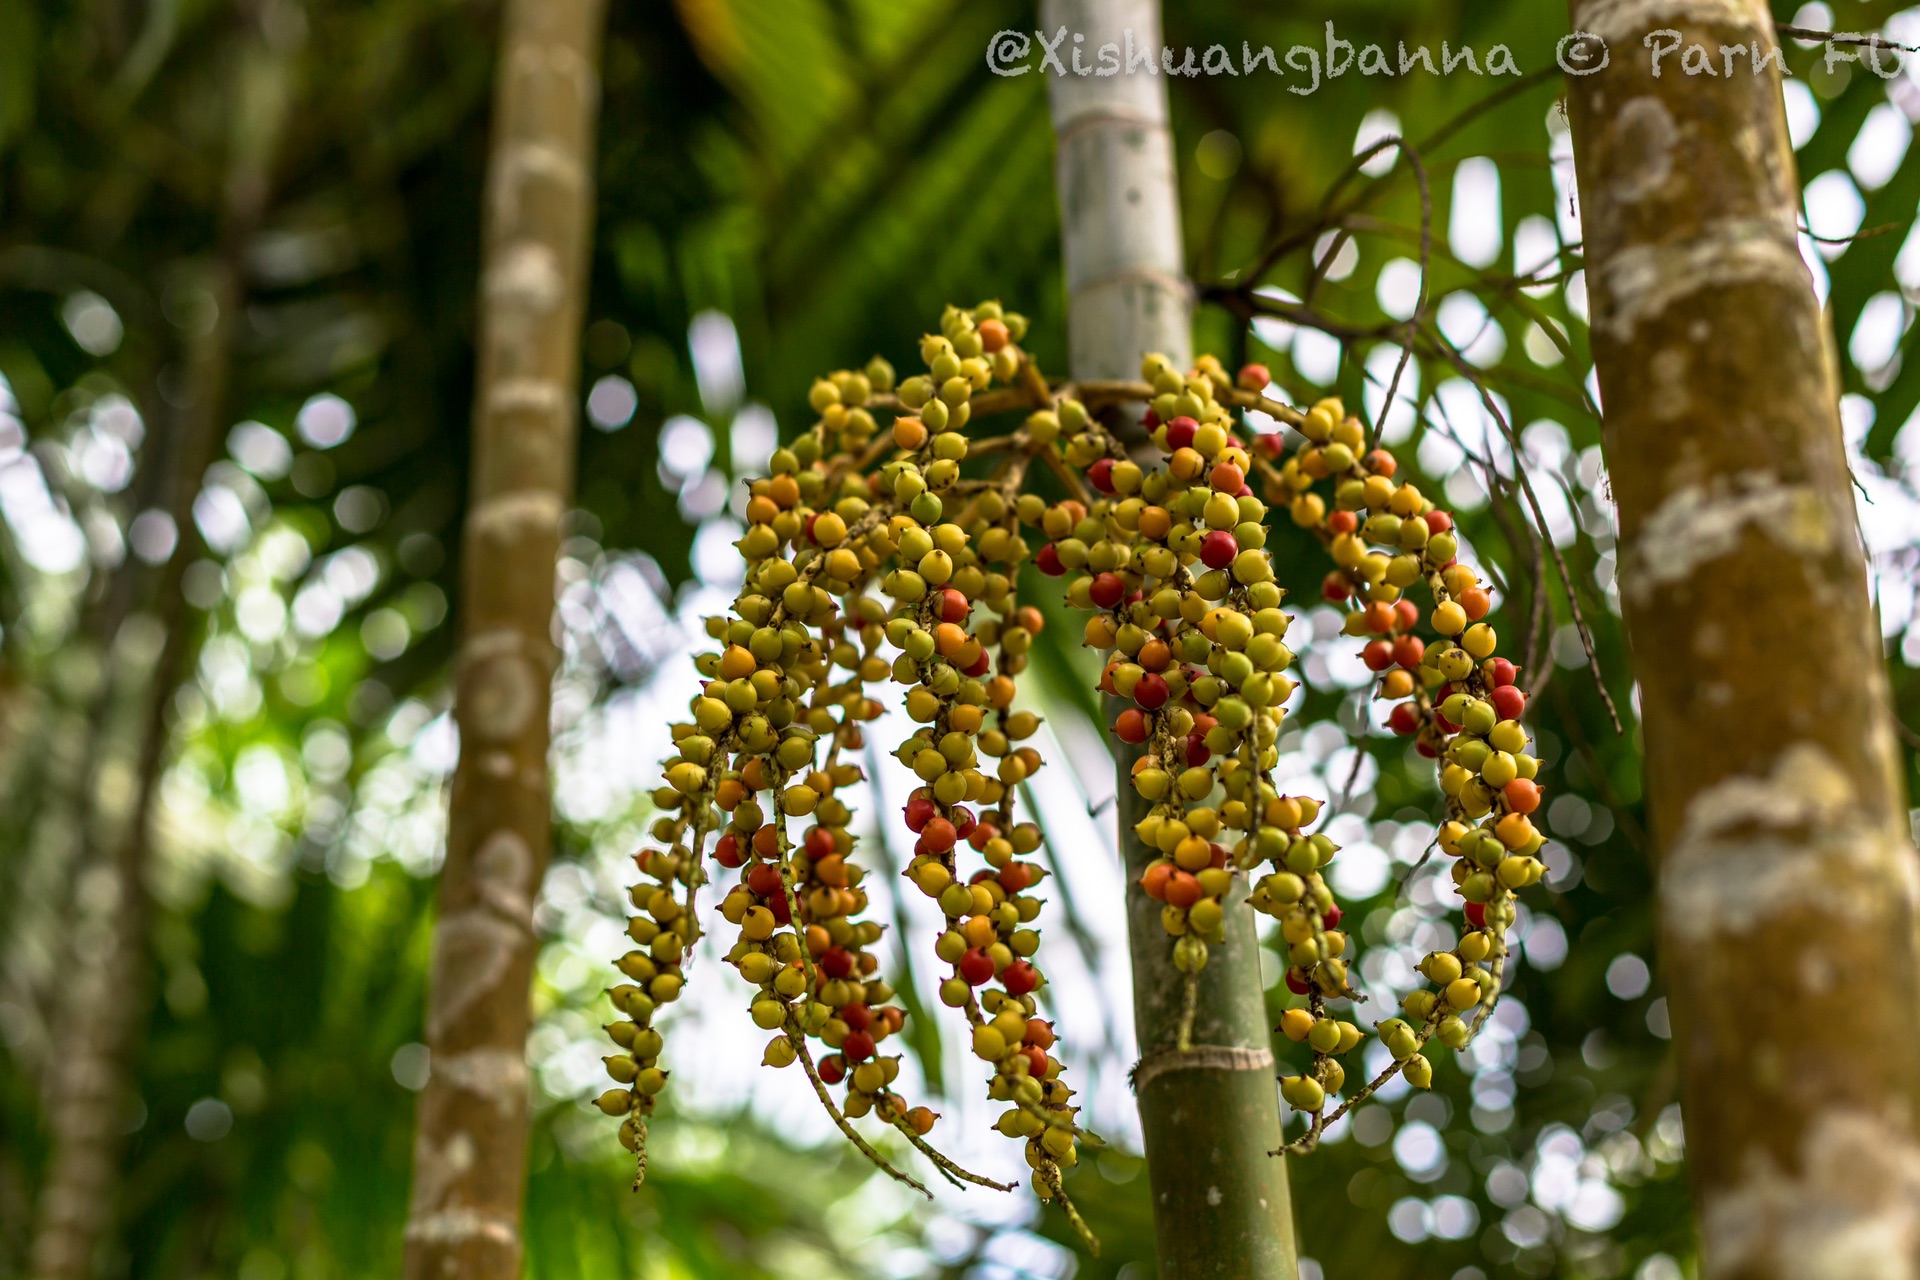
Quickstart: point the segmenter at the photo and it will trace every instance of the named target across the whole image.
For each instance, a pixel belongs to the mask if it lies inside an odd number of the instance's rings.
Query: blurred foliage
[[[228,254],[245,282],[222,413],[229,456],[205,473],[197,515],[208,549],[156,619],[192,638],[190,673],[172,699],[158,844],[147,873],[157,912],[138,1066],[114,1275],[274,1280],[394,1271],[406,1196],[411,1105],[447,739],[444,713],[467,423],[481,178],[496,10],[467,0],[250,0],[236,5],[15,0],[0,15],[0,627],[0,1038],[0,1274],[21,1273],[44,1140],[38,1115],[68,911],[87,886],[74,868],[92,653],[131,641],[85,631],[146,501],[144,424],[165,422],[192,342],[208,333],[205,264]],[[1344,1138],[1292,1167],[1302,1246],[1328,1277],[1682,1275],[1694,1254],[1668,1032],[1653,947],[1630,658],[1613,611],[1610,507],[1591,412],[1570,166],[1551,68],[1561,9],[1519,2],[1300,9],[1198,0],[1168,8],[1168,44],[1326,48],[1329,17],[1355,46],[1509,46],[1522,77],[1345,74],[1297,96],[1298,75],[1183,78],[1171,86],[1191,267],[1205,294],[1196,347],[1270,362],[1290,397],[1338,393],[1378,417],[1420,240],[1421,200],[1409,158],[1346,176],[1361,141],[1400,131],[1418,145],[1433,204],[1430,312],[1404,387],[1417,411],[1386,422],[1425,488],[1449,495],[1469,540],[1503,577],[1502,631],[1524,637],[1536,592],[1548,593],[1539,720],[1560,863],[1529,899],[1529,936],[1499,1029],[1469,1061],[1439,1063],[1433,1094],[1364,1107]],[[562,568],[563,714],[577,722],[687,647],[673,611],[715,575],[701,548],[724,548],[728,483],[804,416],[810,377],[878,351],[901,363],[944,302],[1000,295],[1029,313],[1043,366],[1062,366],[1064,319],[1043,78],[987,75],[987,36],[1036,20],[1015,0],[682,0],[612,8],[605,83],[580,498]],[[752,1113],[664,1117],[647,1190],[636,1198],[566,1071],[545,1071],[527,1233],[535,1276],[1011,1274],[1151,1275],[1144,1171],[1118,1150],[1078,1169],[1071,1188],[1109,1248],[1082,1259],[1056,1216],[1021,1233],[935,1230],[923,1216],[868,1205],[867,1175],[841,1152],[789,1149]],[[1920,90],[1789,48],[1811,224],[1845,372],[1849,431],[1900,707],[1920,720],[1911,490],[1920,366],[1902,360],[1920,268],[1908,244],[1920,169],[1905,145]],[[1352,666],[1316,608],[1320,552],[1286,525],[1274,541],[1299,610],[1307,693],[1287,741],[1298,774],[1343,803],[1347,905],[1388,992],[1443,925],[1418,895],[1418,826],[1436,806],[1429,768],[1368,724]],[[638,786],[586,815],[562,810],[561,848],[594,912],[621,913],[607,870],[646,813]],[[542,1032],[586,1035],[601,975],[563,954],[581,914],[543,908]],[[263,91],[288,102],[257,227],[232,245],[225,211]],[[1475,452],[1511,472],[1513,448],[1451,381],[1499,396],[1568,569],[1559,577],[1518,498],[1466,461]],[[1094,715],[1063,622],[1038,654],[1053,715]],[[1628,733],[1615,734],[1570,626],[1574,592]],[[1844,26],[1895,21],[1891,4],[1850,5]],[[1257,281],[1244,275],[1272,245],[1287,249]]]

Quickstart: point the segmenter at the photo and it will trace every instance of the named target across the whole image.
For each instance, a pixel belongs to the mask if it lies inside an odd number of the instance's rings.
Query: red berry
[[[1311,987],[1304,973],[1299,968],[1292,968],[1287,971],[1285,982],[1289,990],[1295,994],[1304,995],[1310,993]]]
[[[817,1070],[823,1082],[829,1085],[837,1084],[845,1078],[847,1072],[846,1061],[841,1055],[835,1054],[824,1058],[817,1064]]]
[[[1496,688],[1512,685],[1516,678],[1518,669],[1514,663],[1503,657],[1496,657],[1490,661],[1490,669],[1489,673],[1491,682]]]
[[[745,861],[738,838],[732,833],[726,833],[717,843],[715,849],[715,858],[724,868],[739,868]]]
[[[824,827],[815,826],[809,829],[804,842],[804,848],[809,857],[817,861],[826,857],[835,852],[836,845],[832,833]]]
[[[831,979],[844,979],[851,976],[856,964],[853,954],[842,947],[835,946],[830,948],[820,956],[819,965],[822,971]]]
[[[853,1031],[866,1031],[872,1023],[874,1015],[868,1005],[857,1003],[840,1007],[837,1015]]]
[[[1438,750],[1424,740],[1416,742],[1415,747],[1417,753],[1426,758],[1431,759],[1437,758]]]
[[[1408,670],[1415,670],[1420,664],[1424,655],[1424,641],[1417,636],[1403,635],[1392,642],[1393,662]]]
[[[972,677],[978,677],[986,674],[991,668],[991,656],[983,649],[980,654],[971,665],[963,669],[963,674]]]
[[[1011,863],[1000,870],[996,878],[1001,887],[1010,894],[1016,894],[1028,888],[1032,882],[1032,870],[1029,864],[1019,863]]]
[[[956,837],[960,839],[968,839],[976,829],[977,821],[972,811],[963,806],[955,806],[952,812],[952,820],[955,827]]]
[[[758,863],[749,870],[746,879],[747,886],[753,893],[769,899],[782,895],[783,874],[778,867],[769,863]]]
[[[1323,599],[1331,603],[1342,603],[1350,597],[1352,588],[1347,578],[1338,570],[1329,572],[1323,580],[1321,591]]]
[[[1201,541],[1200,558],[1210,569],[1223,569],[1232,563],[1239,550],[1237,540],[1231,532],[1224,530],[1215,530],[1206,534]]]
[[[1477,903],[1468,903],[1464,905],[1463,913],[1467,921],[1476,929],[1482,929],[1486,926],[1485,905]]]
[[[860,1062],[873,1055],[875,1046],[873,1036],[868,1031],[849,1031],[842,1043],[842,1055],[850,1062]]]
[[[1337,927],[1344,913],[1336,904],[1328,907],[1322,914],[1322,920],[1324,928],[1331,929]]]
[[[1394,608],[1397,629],[1409,631],[1415,628],[1420,620],[1420,610],[1414,602],[1403,598],[1395,603]]]
[[[1453,520],[1447,512],[1436,509],[1426,513],[1424,518],[1428,526],[1430,534],[1435,534],[1451,530],[1453,526]]]
[[[1515,685],[1505,685],[1494,688],[1491,693],[1490,701],[1497,715],[1502,719],[1516,719],[1522,714],[1526,701],[1526,695]]]
[[[1024,960],[1017,960],[1005,968],[1001,976],[1002,985],[1010,993],[1016,996],[1026,995],[1037,989],[1040,984],[1040,974],[1034,967]]]
[[[1264,390],[1271,382],[1271,374],[1266,365],[1257,363],[1249,363],[1242,366],[1236,377],[1236,385],[1245,391],[1258,392]]]
[[[1100,492],[1110,494],[1114,492],[1111,475],[1114,467],[1114,461],[1109,458],[1100,458],[1088,469],[1087,474],[1090,483]]]
[[[1197,731],[1188,735],[1186,747],[1186,755],[1188,767],[1202,767],[1210,760],[1212,752],[1206,745],[1202,734]]]
[[[953,823],[944,817],[935,817],[928,822],[921,833],[921,842],[930,852],[941,853],[952,849],[957,839],[957,832]]]
[[[938,815],[938,808],[932,799],[924,794],[915,794],[905,806],[905,821],[909,830],[916,833],[922,832],[931,820]]]
[[[1052,544],[1047,544],[1035,556],[1034,563],[1040,571],[1048,576],[1057,577],[1066,571],[1060,561],[1057,550]]]
[[[1388,715],[1388,726],[1393,732],[1405,736],[1409,736],[1417,732],[1419,725],[1418,717],[1413,704],[1409,702],[1396,705]]]
[[[1135,686],[1134,697],[1139,706],[1147,710],[1156,710],[1165,705],[1170,693],[1167,683],[1163,677],[1156,673],[1148,673],[1140,678]]]
[[[1330,531],[1335,534],[1346,534],[1355,532],[1358,527],[1358,518],[1354,512],[1346,510],[1335,510],[1327,519],[1327,525]]]
[[[1170,451],[1192,446],[1199,424],[1193,418],[1185,416],[1176,416],[1167,425],[1167,443]]]
[[[1144,713],[1136,708],[1130,708],[1121,712],[1117,718],[1114,727],[1116,735],[1124,742],[1135,745],[1145,741],[1149,733],[1149,727]]]
[[[971,986],[980,986],[991,980],[994,975],[994,962],[984,949],[972,948],[965,952],[958,963],[959,975]]]
[[[1364,456],[1363,463],[1364,467],[1373,474],[1391,478],[1396,472],[1398,464],[1394,456],[1384,449],[1374,449]]]
[[[1111,572],[1104,572],[1095,576],[1090,585],[1089,594],[1093,603],[1104,609],[1111,609],[1118,605],[1127,593],[1124,581],[1119,575]]]
[[[791,907],[786,894],[781,893],[770,898],[768,902],[768,908],[777,923],[784,926],[791,923],[792,917]]]
[[[965,595],[956,589],[946,588],[940,594],[939,604],[942,621],[958,624],[965,621],[969,615],[971,606]]]
[[[1395,662],[1394,643],[1384,639],[1370,641],[1363,649],[1362,655],[1365,665],[1374,672],[1384,671]]]

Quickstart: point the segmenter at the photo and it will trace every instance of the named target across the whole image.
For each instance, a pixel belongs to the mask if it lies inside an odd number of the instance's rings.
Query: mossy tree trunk
[[[1128,878],[1127,900],[1136,1028],[1140,1055],[1135,1077],[1152,1196],[1161,1280],[1294,1280],[1297,1267],[1285,1158],[1267,1154],[1281,1142],[1281,1125],[1253,912],[1231,911],[1227,937],[1203,972],[1189,1053],[1176,1048],[1185,979],[1175,968],[1158,906],[1135,882],[1153,857],[1131,831],[1146,810],[1128,782],[1134,752],[1116,740],[1118,838]],[[1049,0],[1041,5],[1041,24],[1050,40],[1063,25],[1069,33],[1060,53],[1092,67],[1103,44],[1149,56],[1153,68],[1103,77],[1049,77],[1068,294],[1071,372],[1078,379],[1137,379],[1145,353],[1162,352],[1183,368],[1190,362],[1192,291],[1186,276],[1166,87],[1157,72],[1161,27],[1158,0]]]
[[[1763,0],[1672,0],[1656,5],[1574,0],[1572,27],[1603,36],[1612,53],[1605,69],[1569,80],[1596,363],[1604,401],[1606,450],[1621,523],[1621,595],[1640,680],[1649,814],[1658,854],[1662,960],[1683,1076],[1688,1155],[1702,1226],[1703,1275],[1732,1279],[1920,1275],[1920,981],[1916,977],[1916,862],[1840,424],[1833,344],[1796,243],[1797,180],[1776,67],[1751,73],[1776,40]],[[1699,45],[1717,70],[1733,48],[1732,75],[1683,74],[1684,45]],[[1653,75],[1648,39],[1684,42]]]
[[[485,200],[474,443],[463,551],[460,649],[456,660],[455,715],[461,738],[442,875],[426,1028],[432,1071],[419,1103],[405,1255],[408,1280],[518,1280],[522,1259],[521,1228],[529,1107],[525,1044],[530,1022],[529,991],[536,946],[531,911],[550,853],[549,726],[555,562],[573,483],[580,332],[593,201],[594,126],[600,97],[596,58],[603,19],[601,0],[510,0],[505,6]]]

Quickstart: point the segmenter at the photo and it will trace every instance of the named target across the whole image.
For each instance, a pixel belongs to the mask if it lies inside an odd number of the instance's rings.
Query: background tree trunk
[[[419,1104],[405,1269],[410,1280],[517,1280],[522,1268],[521,1224],[529,1105],[525,1050],[535,938],[530,914],[551,850],[548,755],[555,561],[573,481],[581,325],[593,204],[594,126],[599,99],[597,55],[604,13],[600,0],[511,0],[505,5],[487,183],[473,457],[462,565],[461,646],[456,661],[455,715],[460,731],[426,1025],[432,1072]]]
[[[1131,831],[1147,808],[1128,782],[1134,749],[1115,741],[1118,839],[1125,864],[1136,1029],[1141,1057],[1135,1073],[1163,1280],[1293,1280],[1297,1267],[1285,1160],[1266,1154],[1281,1144],[1281,1130],[1254,912],[1232,909],[1225,946],[1215,946],[1201,980],[1191,1053],[1175,1049],[1184,989],[1158,907],[1136,883],[1152,857]],[[1191,360],[1192,289],[1187,282],[1166,88],[1158,73],[1161,30],[1158,0],[1046,0],[1040,21],[1049,39],[1063,26],[1069,33],[1059,52],[1068,65],[1096,66],[1102,44],[1115,44],[1123,63],[1122,75],[1049,77],[1068,294],[1072,376],[1081,379],[1138,379],[1142,355],[1157,350],[1184,369]],[[1123,67],[1130,50],[1148,58],[1154,73]]]
[[[165,511],[179,534],[171,558],[151,566],[129,555],[88,605],[80,641],[106,674],[88,715],[71,717],[76,728],[84,724],[84,761],[77,807],[58,805],[41,821],[75,823],[80,832],[65,934],[69,949],[45,1066],[48,1158],[38,1200],[29,1261],[35,1280],[81,1280],[95,1273],[119,1211],[121,1162],[134,1090],[128,1079],[151,997],[149,938],[152,908],[146,878],[152,847],[157,784],[168,755],[170,708],[196,639],[181,589],[185,568],[203,550],[192,509],[227,422],[230,375],[246,299],[243,258],[266,210],[291,84],[287,57],[250,29],[242,43],[229,88],[232,125],[218,242],[201,272],[201,283],[214,302],[213,326],[180,345],[176,371],[185,394],[175,408],[157,393],[146,397],[151,443],[139,471],[137,508]]]
[[[1796,245],[1797,183],[1777,72],[1754,76],[1748,51],[1726,75],[1684,74],[1676,53],[1653,76],[1647,31],[1675,29],[1720,69],[1725,48],[1772,49],[1773,21],[1762,0],[1672,0],[1657,6],[1574,0],[1572,27],[1604,36],[1612,55],[1605,71],[1569,79],[1595,354],[1604,400],[1606,449],[1620,518],[1622,599],[1641,684],[1649,811],[1659,858],[1662,958],[1683,1074],[1688,1157],[1700,1211],[1704,1274],[1712,1277],[1913,1276],[1920,1273],[1920,1025],[1916,1025],[1915,860],[1840,423],[1832,341]]]

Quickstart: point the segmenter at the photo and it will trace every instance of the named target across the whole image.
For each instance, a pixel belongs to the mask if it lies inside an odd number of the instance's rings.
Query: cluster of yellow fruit
[[[965,433],[977,396],[1028,368],[1016,343],[1025,322],[989,302],[969,312],[951,308],[920,349],[927,372],[898,383],[884,360],[819,380],[811,391],[816,427],[771,457],[768,477],[752,482],[740,550],[748,575],[731,615],[708,620],[721,651],[697,659],[704,683],[676,737],[655,835],[673,845],[641,855],[642,871],[669,865],[693,889],[706,837],[718,832],[712,858],[739,875],[720,908],[740,934],[727,958],[755,989],[749,1016],[774,1035],[763,1061],[777,1067],[800,1061],[843,1132],[903,1181],[846,1121],[878,1113],[950,1176],[997,1186],[956,1167],[923,1141],[937,1117],[894,1092],[900,1060],[879,1051],[905,1018],[871,951],[881,928],[856,919],[867,904],[843,790],[862,779],[858,766],[840,757],[865,747],[862,724],[880,713],[866,686],[892,680],[916,728],[893,754],[917,780],[900,819],[915,841],[906,874],[947,916],[934,951],[949,968],[940,996],[967,1018],[974,1053],[992,1066],[989,1096],[1011,1104],[996,1127],[1023,1141],[1037,1192],[1062,1199],[1060,1168],[1075,1162],[1080,1132],[1050,1025],[1038,1012],[1037,934],[1040,828],[1016,817],[1015,795],[1042,763],[1029,744],[1040,720],[1011,704],[1042,615],[1017,603],[1014,579],[1029,550],[1018,528],[1027,466],[1052,444],[1019,431],[982,451]],[[603,1110],[630,1116],[622,1135],[642,1136],[633,1118],[649,1113],[666,1074],[624,1080],[625,1062],[608,1060],[623,1086],[601,1098]],[[1002,455],[992,476],[963,478],[960,464],[980,451]],[[979,867],[960,866],[962,845],[981,856]],[[658,891],[636,891],[636,904],[650,910]],[[844,1105],[826,1091],[845,1082]],[[829,1051],[815,1063],[809,1040]],[[883,434],[875,412],[892,416]]]
[[[652,1012],[678,994],[708,856],[734,876],[720,909],[739,934],[726,958],[754,989],[749,1016],[772,1035],[763,1059],[775,1068],[799,1061],[840,1128],[887,1171],[911,1183],[853,1131],[848,1119],[878,1114],[950,1176],[996,1186],[955,1167],[924,1141],[936,1117],[894,1091],[900,1060],[880,1051],[906,1017],[879,971],[845,791],[862,780],[863,725],[882,713],[868,687],[891,680],[914,729],[893,755],[914,780],[900,819],[914,843],[904,875],[942,909],[940,999],[963,1013],[992,1098],[1009,1104],[995,1127],[1023,1142],[1035,1189],[1073,1213],[1060,1184],[1084,1137],[1039,998],[1040,830],[1015,803],[1043,761],[1030,740],[1040,721],[1013,703],[1042,614],[1017,599],[1022,564],[1063,579],[1066,604],[1088,612],[1083,641],[1106,656],[1098,688],[1112,700],[1114,734],[1135,749],[1130,784],[1151,807],[1134,832],[1159,854],[1138,884],[1156,902],[1189,998],[1239,896],[1279,923],[1290,989],[1305,1000],[1279,1028],[1314,1051],[1312,1068],[1281,1083],[1317,1138],[1361,1030],[1328,1014],[1329,1001],[1354,998],[1340,910],[1321,872],[1339,850],[1316,825],[1320,802],[1279,792],[1272,780],[1293,655],[1267,540],[1270,502],[1324,538],[1337,566],[1323,591],[1354,606],[1349,621],[1394,708],[1392,724],[1442,761],[1449,816],[1440,833],[1475,929],[1422,967],[1438,985],[1378,1029],[1400,1072],[1427,1084],[1426,1042],[1466,1043],[1465,1013],[1496,995],[1513,890],[1538,878],[1540,840],[1526,816],[1539,803],[1511,665],[1494,657],[1488,595],[1460,564],[1451,526],[1332,401],[1298,414],[1265,397],[1266,370],[1250,365],[1233,378],[1210,356],[1184,372],[1150,355],[1139,383],[1053,388],[1020,347],[1025,320],[987,303],[948,311],[918,351],[926,372],[899,381],[883,359],[813,384],[814,428],[774,454],[746,502],[745,581],[730,613],[707,622],[719,650],[696,659],[703,683],[675,737],[629,932],[641,948],[624,956],[609,1071],[621,1086],[600,1098],[636,1150],[665,1079]],[[1301,427],[1307,446],[1280,463],[1274,437],[1247,433],[1233,411],[1258,407]],[[1145,401],[1147,435],[1130,453],[1113,408]],[[1436,601],[1427,619],[1401,593],[1424,579]],[[1023,416],[1000,436],[966,428],[1009,411]],[[1044,472],[1054,499],[1028,488]]]
[[[1294,455],[1277,464],[1282,437],[1262,437],[1259,465],[1268,499],[1288,506],[1293,522],[1320,537],[1335,565],[1321,584],[1325,600],[1350,606],[1343,633],[1363,641],[1362,659],[1378,676],[1375,695],[1393,704],[1386,724],[1436,761],[1448,815],[1435,834],[1439,849],[1449,857],[1469,930],[1451,951],[1431,953],[1418,966],[1435,988],[1411,992],[1402,1003],[1409,1019],[1388,1018],[1377,1028],[1397,1070],[1418,1087],[1431,1082],[1431,1066],[1421,1052],[1431,1040],[1459,1049],[1489,1014],[1499,993],[1516,890],[1539,881],[1546,868],[1538,856],[1545,840],[1529,817],[1541,804],[1537,759],[1528,753],[1529,735],[1519,720],[1527,703],[1513,662],[1496,655],[1498,636],[1484,620],[1493,601],[1474,570],[1456,560],[1460,545],[1451,518],[1409,482],[1396,480],[1398,461],[1385,448],[1366,450],[1364,428],[1331,397],[1293,418],[1304,441]],[[1425,616],[1405,592],[1425,583],[1433,602]],[[1298,1089],[1294,1104],[1315,1111],[1313,1091]],[[1308,1025],[1296,1017],[1290,1035],[1309,1039]],[[1424,620],[1434,638],[1418,634]]]

